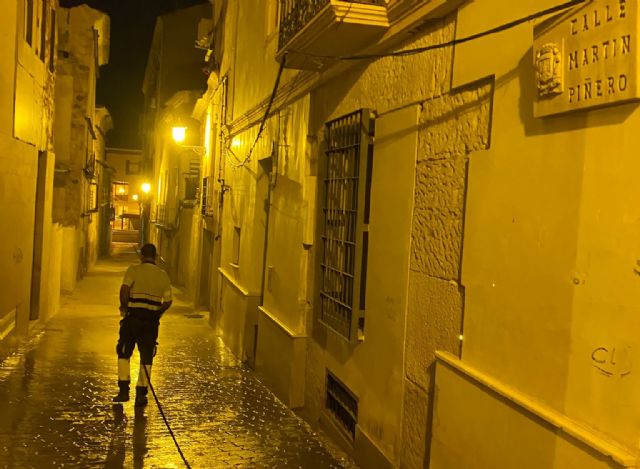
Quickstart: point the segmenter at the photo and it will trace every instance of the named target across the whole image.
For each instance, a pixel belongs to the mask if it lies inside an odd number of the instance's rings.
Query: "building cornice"
[[[391,24],[388,30],[382,38],[368,48],[362,51],[359,55],[374,54],[381,54],[410,39],[412,32],[426,22],[444,17],[459,7],[465,0],[434,0],[427,2],[420,2],[406,10],[399,1],[390,6],[390,15],[397,15],[397,19]],[[282,85],[274,101],[271,113],[273,114],[282,108],[287,106],[336,77],[345,73],[357,65],[360,61],[341,61],[337,60],[324,71],[302,71]],[[229,128],[231,136],[257,125],[263,118],[270,98],[266,97],[261,102],[230,123]]]

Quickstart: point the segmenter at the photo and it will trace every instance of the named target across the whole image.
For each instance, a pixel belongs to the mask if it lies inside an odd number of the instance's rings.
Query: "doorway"
[[[47,153],[42,151],[38,151],[37,175],[35,201],[34,233],[33,240],[33,254],[31,284],[30,307],[29,319],[33,321],[39,319],[40,315],[40,310],[42,287],[43,254],[44,244],[45,204],[46,182],[47,158]]]
[[[199,305],[205,306],[211,312],[211,262],[213,251],[214,237],[211,231],[204,229],[202,235],[202,245],[200,275],[200,284],[198,301]]]

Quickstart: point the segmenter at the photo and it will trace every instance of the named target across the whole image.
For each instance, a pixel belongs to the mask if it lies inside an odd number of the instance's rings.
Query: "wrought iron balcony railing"
[[[298,33],[326,7],[331,3],[331,0],[280,0],[280,19],[279,42],[279,50],[283,50],[288,43]],[[386,4],[385,0],[345,0],[346,3],[376,5],[383,6]]]

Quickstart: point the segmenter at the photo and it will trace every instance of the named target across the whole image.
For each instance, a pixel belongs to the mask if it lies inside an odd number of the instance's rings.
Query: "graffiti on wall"
[[[591,356],[592,364],[596,369],[600,373],[607,377],[619,377],[623,378],[631,373],[632,365],[631,350],[631,346],[619,347],[609,347],[601,346],[593,349]]]

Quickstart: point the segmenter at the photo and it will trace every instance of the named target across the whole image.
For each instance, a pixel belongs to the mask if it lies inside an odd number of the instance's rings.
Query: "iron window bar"
[[[348,341],[353,341],[360,337],[364,323],[364,290],[366,283],[366,237],[368,217],[369,193],[372,158],[371,143],[372,119],[368,110],[362,109],[325,123],[326,137],[324,192],[322,214],[323,220],[320,300],[320,321]]]
[[[325,8],[332,2],[329,0],[280,0],[279,38],[278,47],[281,51],[291,39],[292,39]],[[385,0],[343,0],[349,3],[355,3],[375,5],[385,5]]]

